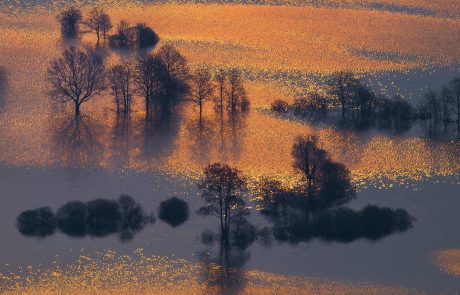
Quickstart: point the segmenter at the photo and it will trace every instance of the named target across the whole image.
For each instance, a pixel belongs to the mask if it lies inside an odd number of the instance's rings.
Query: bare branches
[[[112,27],[111,23],[110,18],[107,13],[105,13],[102,9],[94,7],[89,13],[87,17],[84,22],[84,25],[97,35],[97,44],[101,43],[100,42],[101,37],[105,39],[106,39],[106,35],[108,31],[109,32]]]
[[[52,61],[48,69],[47,76],[47,80],[50,84],[49,93],[52,97],[62,102],[72,101],[75,105],[75,116],[78,117],[80,113],[80,105],[85,102],[98,95],[106,88],[105,77],[105,67],[101,58],[96,55],[94,51],[90,49],[85,50],[81,50],[71,47],[64,51],[63,56]]]

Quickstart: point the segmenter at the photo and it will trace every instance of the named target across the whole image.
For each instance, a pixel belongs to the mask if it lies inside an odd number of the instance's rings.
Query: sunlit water
[[[441,135],[435,140],[429,138],[426,127],[419,125],[401,134],[371,130],[365,132],[343,131],[274,116],[266,111],[271,102],[280,98],[292,101],[295,96],[311,90],[320,90],[326,74],[343,69],[355,69],[374,89],[391,94],[400,93],[415,104],[427,88],[438,89],[459,73],[460,26],[458,1],[354,1],[274,2],[278,6],[256,5],[146,5],[132,2],[117,6],[115,2],[105,5],[115,24],[125,18],[132,23],[145,22],[158,32],[163,42],[175,45],[188,59],[192,67],[202,63],[212,68],[221,66],[241,68],[248,80],[246,85],[252,102],[252,112],[233,121],[226,117],[221,121],[207,104],[203,129],[198,128],[197,111],[187,104],[182,108],[180,120],[146,126],[142,110],[142,98],[138,98],[130,121],[116,119],[112,98],[108,94],[82,106],[83,118],[78,128],[69,118],[69,110],[53,106],[45,92],[45,73],[50,60],[58,55],[63,47],[55,17],[61,4],[22,2],[29,10],[23,13],[16,2],[4,2],[0,12],[0,66],[7,75],[8,88],[0,96],[0,197],[2,201],[0,235],[0,266],[4,273],[17,273],[17,267],[31,265],[33,272],[13,278],[8,274],[8,283],[40,275],[44,284],[32,284],[21,291],[44,293],[45,289],[92,293],[101,286],[119,287],[127,292],[200,293],[208,290],[219,292],[210,278],[197,276],[205,266],[198,256],[208,249],[197,238],[205,228],[214,228],[213,219],[197,217],[194,212],[200,204],[195,182],[203,167],[213,161],[225,161],[238,168],[253,181],[268,174],[288,183],[293,183],[290,151],[294,138],[301,134],[318,134],[322,147],[337,161],[344,163],[351,171],[353,182],[361,192],[350,206],[360,208],[369,203],[405,209],[417,219],[413,229],[373,243],[363,240],[343,244],[314,241],[297,245],[273,245],[269,249],[256,244],[246,250],[250,255],[241,268],[244,283],[237,282],[229,289],[249,293],[273,293],[271,286],[283,286],[285,293],[342,294],[449,292],[459,290],[456,249],[460,241],[456,234],[460,161],[460,143],[454,137]],[[15,217],[24,210],[47,205],[55,209],[69,201],[114,198],[123,193],[131,195],[147,209],[155,211],[160,201],[175,195],[188,201],[192,210],[190,220],[174,229],[159,221],[144,229],[129,243],[121,243],[117,236],[74,239],[58,233],[45,239],[25,238],[15,228]],[[97,279],[108,266],[123,271],[110,273],[105,282]],[[120,57],[112,52],[107,59],[108,64],[115,64]],[[85,275],[73,273],[86,265],[90,271]],[[253,222],[265,224],[254,209]],[[84,35],[81,42],[94,43],[93,36]],[[80,290],[82,280],[95,282]],[[211,256],[219,253],[215,246],[208,250]],[[165,269],[167,274],[164,279],[155,275]],[[123,259],[134,259],[137,263],[129,264]],[[130,281],[123,285],[119,276]],[[143,248],[143,255],[133,250]],[[93,258],[88,262],[80,255]]]

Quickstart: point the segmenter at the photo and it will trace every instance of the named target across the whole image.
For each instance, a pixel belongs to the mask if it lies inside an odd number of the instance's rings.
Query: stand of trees
[[[442,126],[446,129],[451,123],[456,123],[457,127],[457,132],[460,133],[460,76],[452,80],[449,84],[443,87],[439,93],[432,90],[428,90],[423,97],[422,102],[419,108],[419,118],[428,122],[430,131],[435,130]]]
[[[290,112],[297,117],[324,120],[328,113],[331,105],[340,105],[340,125],[360,129],[365,129],[373,126],[384,129],[407,130],[418,119],[428,122],[430,130],[443,126],[446,127],[456,121],[458,133],[460,130],[460,78],[454,79],[438,93],[430,90],[423,96],[421,105],[417,109],[401,96],[389,97],[385,95],[375,93],[351,72],[338,72],[330,77],[327,83],[327,95],[321,95],[315,92],[305,97],[297,98],[292,105],[282,100],[275,100],[271,106],[271,112],[278,114],[286,114]]]
[[[369,205],[360,211],[355,211],[342,206],[355,197],[355,191],[351,183],[348,169],[341,164],[331,161],[325,151],[318,147],[318,141],[315,136],[299,137],[294,144],[292,152],[294,160],[293,166],[302,176],[298,185],[293,188],[286,188],[278,181],[267,178],[260,182],[258,195],[259,204],[261,208],[260,213],[273,223],[272,233],[275,239],[284,242],[296,243],[314,238],[319,238],[326,241],[348,242],[361,238],[376,240],[393,233],[407,231],[412,225],[413,219],[405,210],[399,209],[381,208]]]

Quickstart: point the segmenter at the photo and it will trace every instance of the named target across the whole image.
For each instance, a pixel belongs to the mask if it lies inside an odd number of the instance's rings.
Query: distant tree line
[[[271,106],[271,111],[278,114],[284,114],[291,112],[295,116],[304,118],[308,117],[314,119],[324,119],[330,111],[331,105],[338,105],[340,112],[340,124],[354,128],[363,129],[373,126],[384,129],[392,128],[398,130],[407,130],[416,119],[429,121],[430,127],[434,127],[442,123],[446,126],[453,122],[452,116],[455,112],[457,116],[456,122],[460,133],[460,79],[456,78],[438,94],[433,91],[429,91],[425,94],[422,104],[418,109],[402,97],[398,95],[391,97],[376,93],[372,90],[358,77],[352,72],[342,71],[330,76],[326,84],[326,94],[313,93],[305,97],[296,98],[292,105],[282,100],[275,100]]]

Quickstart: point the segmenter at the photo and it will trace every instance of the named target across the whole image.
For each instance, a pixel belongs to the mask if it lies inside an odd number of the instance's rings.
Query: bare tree
[[[77,49],[74,47],[70,47],[63,52],[63,56],[52,60],[47,73],[47,80],[50,84],[50,88],[49,92],[52,97],[57,99],[62,102],[73,102],[75,106],[75,116],[79,118],[80,112],[80,106],[101,93],[106,89],[105,76],[105,67],[102,59],[94,53],[92,49],[82,50]]]
[[[436,129],[439,119],[439,102],[437,93],[432,90],[430,90],[424,95],[421,109],[422,113],[426,116],[429,121],[429,123],[430,131],[434,126]]]
[[[215,75],[214,79],[217,85],[218,96],[216,100],[219,113],[222,120],[223,113],[224,101],[225,93],[227,92],[228,84],[228,76],[226,71],[223,68],[219,69]]]
[[[145,98],[146,117],[148,118],[151,112],[150,111],[151,106],[155,106],[156,102],[163,94],[165,89],[165,76],[167,75],[167,71],[166,66],[162,60],[156,56],[149,55],[141,58],[138,60],[136,72],[134,80],[139,94],[144,96]]]
[[[246,209],[244,201],[242,198],[246,187],[246,181],[239,175],[239,171],[228,166],[226,164],[214,163],[205,168],[203,177],[198,186],[202,191],[202,196],[204,199],[206,204],[197,211],[201,215],[212,215],[217,217],[220,221],[221,230],[222,234],[222,238],[228,238],[228,234],[230,230],[231,223],[236,217],[241,215]]]
[[[460,77],[457,77],[451,81],[450,86],[454,95],[456,99],[456,103],[457,119],[457,130],[460,134]]]
[[[79,30],[79,26],[82,20],[82,15],[81,11],[77,8],[73,6],[72,6],[60,13],[57,17],[58,21],[60,22],[62,35],[67,38],[74,38],[78,36]]]
[[[238,107],[244,106],[244,105],[247,100],[246,92],[243,83],[243,79],[241,73],[238,69],[233,69],[229,71],[228,78],[228,107],[231,114],[234,115],[238,111]]]
[[[110,87],[116,103],[117,113],[119,113],[122,105],[123,111],[125,114],[129,114],[132,101],[132,90],[133,78],[134,74],[131,66],[128,62],[123,64],[114,66],[110,70],[108,75]]]
[[[352,98],[354,94],[354,90],[355,86],[359,84],[359,80],[355,76],[353,72],[341,71],[342,72],[335,73],[327,82],[329,88],[329,92],[338,99],[341,106],[342,114],[342,120],[346,119],[345,118],[346,110],[347,106]]]
[[[296,138],[296,139],[292,149],[292,155],[294,159],[293,166],[296,169],[302,172],[306,178],[306,192],[308,197],[313,198],[318,188],[319,170],[320,172],[321,167],[327,160],[327,155],[325,151],[317,147],[318,139],[316,136],[300,136]]]
[[[211,72],[207,68],[201,67],[196,69],[190,79],[191,83],[191,91],[190,95],[191,97],[191,101],[195,104],[199,106],[199,119],[201,125],[202,119],[202,113],[204,102],[210,99],[213,92],[212,77]]]
[[[451,106],[454,100],[453,94],[450,88],[445,86],[442,89],[440,97],[442,112],[442,116],[444,127],[448,124],[450,120]]]
[[[164,45],[158,51],[156,55],[165,65],[168,76],[166,82],[165,96],[163,100],[162,107],[169,108],[177,103],[179,98],[188,91],[188,84],[190,77],[187,61],[177,49],[171,45]]]
[[[98,43],[99,45],[101,36],[105,38],[107,32],[112,28],[112,24],[111,23],[110,18],[107,13],[105,13],[102,9],[94,7],[89,13],[87,18],[85,19],[84,24],[86,26],[93,32],[96,34],[97,38],[97,45]]]

